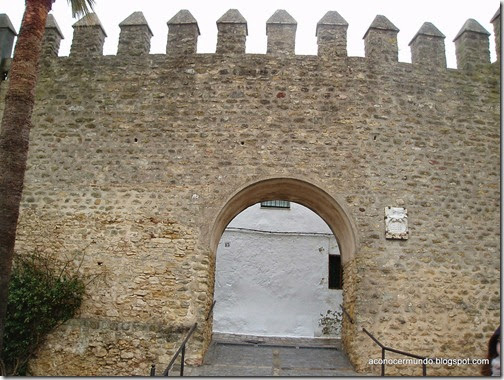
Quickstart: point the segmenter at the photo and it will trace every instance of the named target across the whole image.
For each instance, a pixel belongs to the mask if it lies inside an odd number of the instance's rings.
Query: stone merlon
[[[188,10],[181,10],[167,22],[168,28],[169,29],[166,50],[167,54],[179,55],[188,54],[195,54],[197,50],[197,42],[200,31],[196,20]]]
[[[398,62],[398,55],[397,34],[400,30],[383,15],[377,15],[363,37],[365,44],[365,56],[375,61],[390,62]]]
[[[297,26],[297,22],[289,13],[284,10],[277,10],[268,20],[266,24],[266,33],[268,37],[267,46],[267,53],[277,55],[294,55],[295,47],[295,37]]]
[[[229,9],[222,17],[217,20],[218,36],[216,53],[221,54],[227,53],[236,54],[241,54],[245,53],[246,37],[248,33],[247,23],[245,19],[237,9]]]
[[[411,51],[412,63],[417,64],[422,64],[426,66],[433,66],[442,68],[446,68],[446,57],[444,41],[445,35],[438,30],[431,22],[425,22],[420,29],[415,35],[409,44]]]
[[[140,56],[149,54],[150,48],[150,41],[153,35],[153,34],[142,12],[135,12],[119,24],[121,31],[119,38],[118,55]]]
[[[95,13],[90,13],[85,16],[74,24],[73,23],[74,33],[70,54],[70,56],[98,56],[103,54],[103,47],[105,39],[107,36],[105,31],[98,17]]]
[[[486,64],[490,62],[489,39],[490,33],[484,28],[474,19],[468,19],[463,26],[454,39],[456,51],[457,65],[458,69],[472,69],[481,64]]]
[[[329,11],[324,16],[317,24],[316,31],[318,50],[318,56],[328,56],[326,57],[336,56],[343,57],[347,56],[347,35],[348,23],[337,11]]]

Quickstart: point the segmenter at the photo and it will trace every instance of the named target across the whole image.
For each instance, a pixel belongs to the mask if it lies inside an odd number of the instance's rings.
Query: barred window
[[[335,255],[329,254],[329,266],[328,270],[329,274],[329,283],[328,285],[329,289],[342,289],[343,285],[343,280],[341,262],[341,255]]]
[[[274,200],[272,201],[267,201],[261,202],[261,207],[268,208],[277,208],[290,209],[290,201]]]

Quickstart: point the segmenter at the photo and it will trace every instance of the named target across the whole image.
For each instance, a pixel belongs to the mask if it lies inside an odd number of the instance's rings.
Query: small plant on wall
[[[341,332],[342,320],[342,312],[340,311],[327,310],[326,314],[320,314],[319,325],[322,329],[322,334],[329,336],[340,336]]]
[[[83,299],[85,285],[77,269],[71,269],[70,261],[65,263],[58,262],[40,254],[36,254],[28,256],[16,256],[9,288],[9,295],[7,307],[7,315],[4,336],[4,348],[2,358],[2,372],[6,375],[18,375],[22,376],[28,374],[28,362],[42,342],[48,333],[67,320],[73,317],[79,308]]]

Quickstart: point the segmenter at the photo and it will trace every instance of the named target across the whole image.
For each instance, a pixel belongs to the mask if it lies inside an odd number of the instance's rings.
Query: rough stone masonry
[[[80,314],[53,332],[30,364],[35,375],[148,375],[151,363],[164,367],[191,325],[199,323],[186,357],[190,363],[199,364],[211,340],[215,253],[220,236],[230,219],[259,200],[282,199],[298,202],[314,210],[328,223],[338,240],[344,265],[344,306],[354,323],[345,318],[342,331],[344,350],[357,371],[379,373],[379,366],[367,363],[382,356],[379,348],[361,329],[366,328],[387,346],[429,357],[452,358],[484,358],[488,338],[500,320],[500,11],[493,18],[499,60],[490,64],[489,34],[476,20],[468,19],[455,39],[458,69],[446,69],[444,36],[433,24],[425,23],[411,41],[412,63],[398,62],[397,29],[385,16],[377,16],[364,36],[365,57],[347,57],[346,46],[347,22],[336,12],[328,12],[317,25],[318,56],[294,55],[296,22],[286,11],[279,10],[267,21],[267,54],[245,54],[247,22],[236,9],[228,11],[219,21],[216,54],[197,54],[198,24],[185,9],[170,19],[166,54],[149,54],[151,31],[140,11],[122,22],[117,56],[103,56],[104,29],[94,14],[76,23],[70,56],[57,57],[61,34],[53,17],[48,20],[30,140],[30,151],[16,250],[21,254],[38,251],[82,261],[81,272],[97,277],[89,284]],[[401,207],[408,208],[408,239],[398,240],[385,238],[384,208]],[[427,367],[429,375],[478,375],[481,367],[436,365]],[[389,374],[421,375],[421,366],[399,365],[386,367]],[[3,100],[8,81],[0,83],[0,95]]]

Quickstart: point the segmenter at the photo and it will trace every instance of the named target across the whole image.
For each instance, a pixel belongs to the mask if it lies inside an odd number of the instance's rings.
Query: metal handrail
[[[186,344],[189,339],[197,327],[197,323],[194,323],[191,327],[189,331],[178,349],[172,358],[165,370],[162,374],[162,376],[169,376],[169,372],[174,364],[180,353],[181,355],[181,361],[180,376],[183,376],[184,369],[185,353]],[[150,374],[150,376],[155,376],[156,369],[154,364],[152,364]]]
[[[179,354],[181,354],[181,361],[180,376],[183,376],[184,370],[185,352],[185,348],[187,343],[189,339],[197,328],[197,323],[194,323],[189,330],[186,336],[176,352],[173,356],[170,362],[165,370],[161,376],[168,376],[170,371],[176,360]],[[213,311],[213,309],[216,303],[216,300],[214,300],[206,316],[205,321],[208,321]],[[151,364],[150,376],[156,376],[156,368],[155,364]]]
[[[342,304],[340,304],[340,308],[341,308],[344,314],[345,315],[346,315],[349,320],[352,324],[355,324],[354,320],[352,318],[346,310]]]
[[[392,352],[406,356],[416,358],[422,360],[422,376],[427,376],[426,369],[426,361],[427,357],[425,357],[418,355],[399,350],[389,347],[385,346],[376,339],[370,332],[363,328],[363,332],[364,332],[377,344],[381,347],[382,353],[381,372],[381,376],[385,376],[385,355],[386,351]]]
[[[185,353],[185,347],[187,342],[195,330],[197,326],[196,322],[190,329],[184,340],[179,348],[172,358],[172,359],[163,373],[162,376],[168,376],[170,370],[178,356],[181,352],[181,363],[180,376],[183,376],[184,365]]]
[[[362,331],[368,335],[381,349],[382,351],[381,372],[381,376],[385,376],[385,355],[386,351],[388,351],[422,360],[422,376],[427,376],[426,369],[426,361],[427,357],[422,356],[395,349],[384,345],[366,329],[362,327]],[[351,317],[341,304],[340,306],[344,314],[349,320],[353,324],[355,324]]]
[[[352,318],[343,306],[344,305],[340,305],[341,308],[343,312],[347,317],[352,324],[354,324],[354,322]]]
[[[205,321],[208,321],[213,311],[214,307],[216,303],[216,300],[214,300],[205,319]]]

